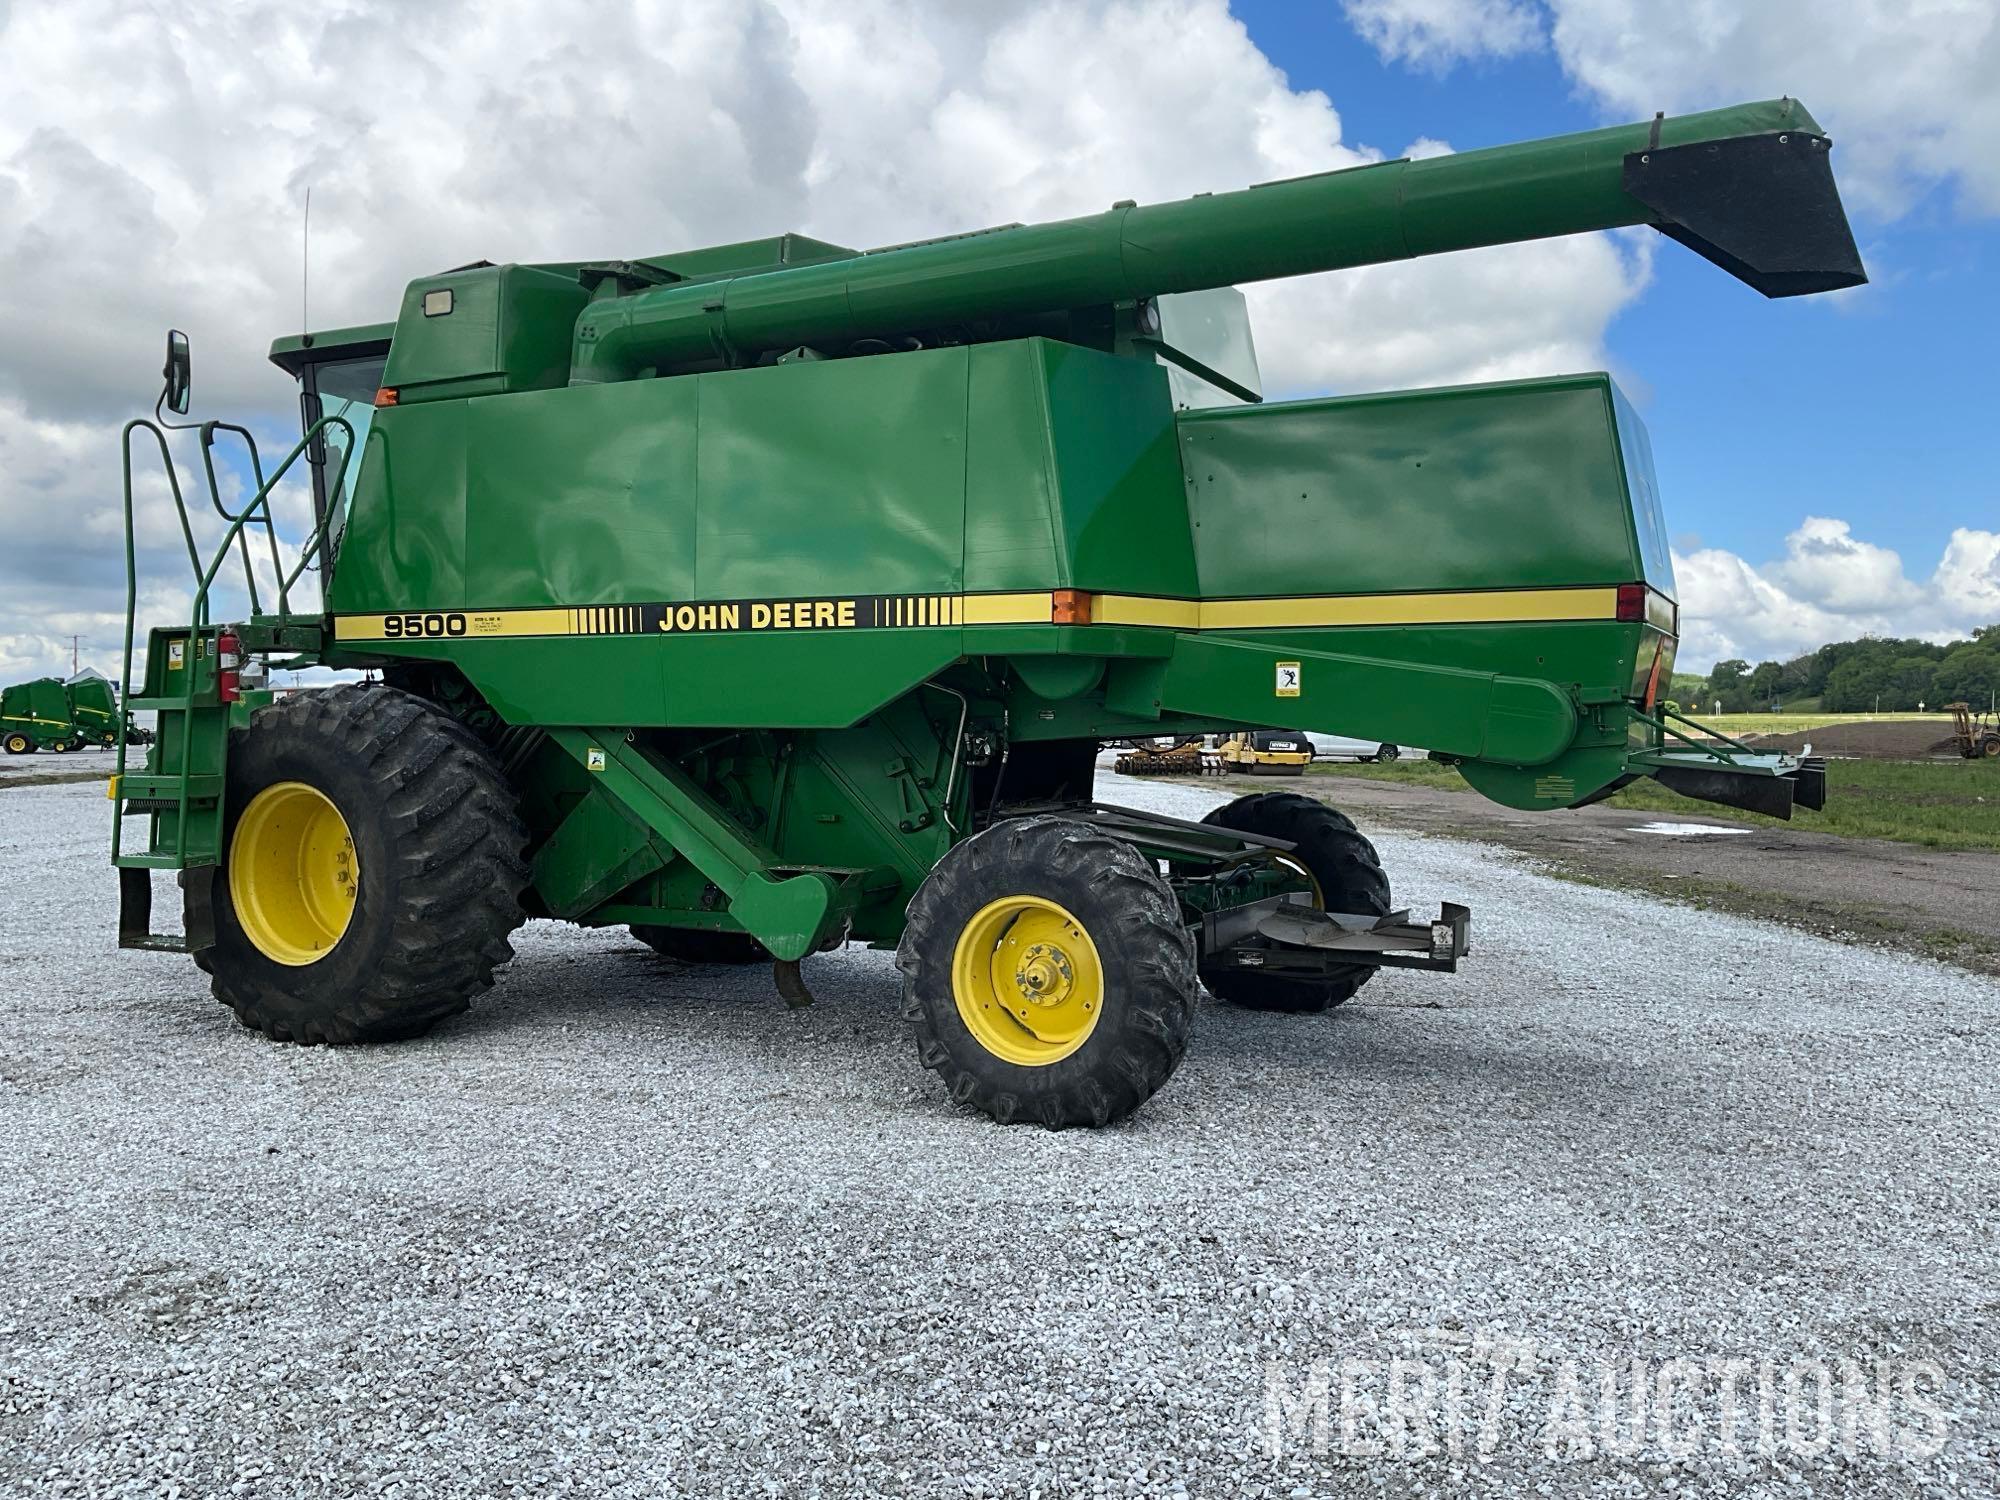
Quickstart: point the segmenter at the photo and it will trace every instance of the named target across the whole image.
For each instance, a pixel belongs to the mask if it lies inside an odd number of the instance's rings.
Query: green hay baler
[[[0,689],[0,749],[13,756],[43,751],[68,752],[83,748],[86,742],[73,714],[71,700],[63,682],[57,677],[43,677]]]

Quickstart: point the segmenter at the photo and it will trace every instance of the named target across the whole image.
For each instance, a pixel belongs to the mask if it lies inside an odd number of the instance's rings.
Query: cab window
[[[337,552],[348,501],[356,486],[387,355],[374,355],[307,365],[302,372],[304,426],[308,427],[323,416],[344,418],[353,431],[353,451],[343,456],[345,437],[337,427],[308,455],[312,462],[315,503],[319,512],[328,517],[329,550]]]

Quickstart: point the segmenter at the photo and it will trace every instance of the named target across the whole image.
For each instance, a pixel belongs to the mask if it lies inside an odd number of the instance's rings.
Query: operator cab
[[[308,452],[316,521],[326,521],[328,563],[338,556],[348,503],[354,491],[388,354],[393,325],[384,324],[280,339],[272,345],[271,361],[299,381],[302,432],[327,415],[343,418],[353,429],[355,452],[343,455],[338,443],[315,442]]]

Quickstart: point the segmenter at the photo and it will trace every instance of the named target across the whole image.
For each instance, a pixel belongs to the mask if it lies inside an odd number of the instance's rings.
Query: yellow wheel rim
[[[1318,910],[1325,910],[1326,906],[1322,887],[1312,872],[1302,861],[1291,855],[1280,854],[1274,857],[1274,863],[1292,871],[1303,879],[1310,886],[1313,907]]]
[[[993,901],[977,912],[961,933],[953,955],[952,980],[957,1011],[972,1036],[986,1051],[1008,1062],[1026,1066],[1048,1066],[1073,1054],[1088,1040],[1103,1013],[1104,975],[1096,947],[1085,929],[1064,906],[1037,896],[1017,895]]]
[[[231,841],[228,874],[230,894],[237,920],[253,945],[272,961],[289,966],[307,966],[324,956],[342,937],[352,917],[358,894],[359,869],[350,830],[339,809],[323,792],[302,782],[281,782],[263,789],[246,806]]]

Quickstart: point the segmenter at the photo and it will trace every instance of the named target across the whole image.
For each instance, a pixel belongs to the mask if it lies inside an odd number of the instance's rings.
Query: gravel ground
[[[1548,878],[1509,853],[1428,836],[1380,839],[1403,902],[1469,901],[1477,952],[1460,976],[1384,974],[1357,1004],[1325,1018],[1266,1017],[1205,1004],[1181,1073],[1132,1121],[1103,1133],[1003,1130],[951,1107],[909,1053],[889,955],[851,949],[808,966],[819,1005],[788,1015],[761,972],[679,970],[623,937],[531,925],[501,986],[471,1014],[410,1045],[336,1052],[275,1046],[237,1027],[183,958],[116,953],[100,788],[88,784],[0,790],[0,1492],[213,1495],[815,1494],[1994,1493],[2000,1474],[1996,1417],[1996,985],[1937,965]],[[1888,1456],[1875,1444],[1857,1397],[1844,1378],[1890,1379]],[[1600,1428],[1599,1380],[1623,1403],[1639,1379],[1670,1408]],[[1125,783],[1108,797],[1198,814],[1211,792]],[[1835,1436],[1823,1454],[1811,1394],[1830,1369]],[[1770,1440],[1759,1450],[1760,1379],[1776,1381]],[[1786,1428],[1785,1374],[1807,1395],[1803,1427]],[[1329,1416],[1314,1442],[1315,1365]]]
[[[14,782],[73,778],[79,780],[95,775],[101,782],[111,774],[115,764],[115,752],[94,749],[65,754],[45,752],[19,756],[0,754],[0,789]],[[134,755],[135,766],[141,756]]]

